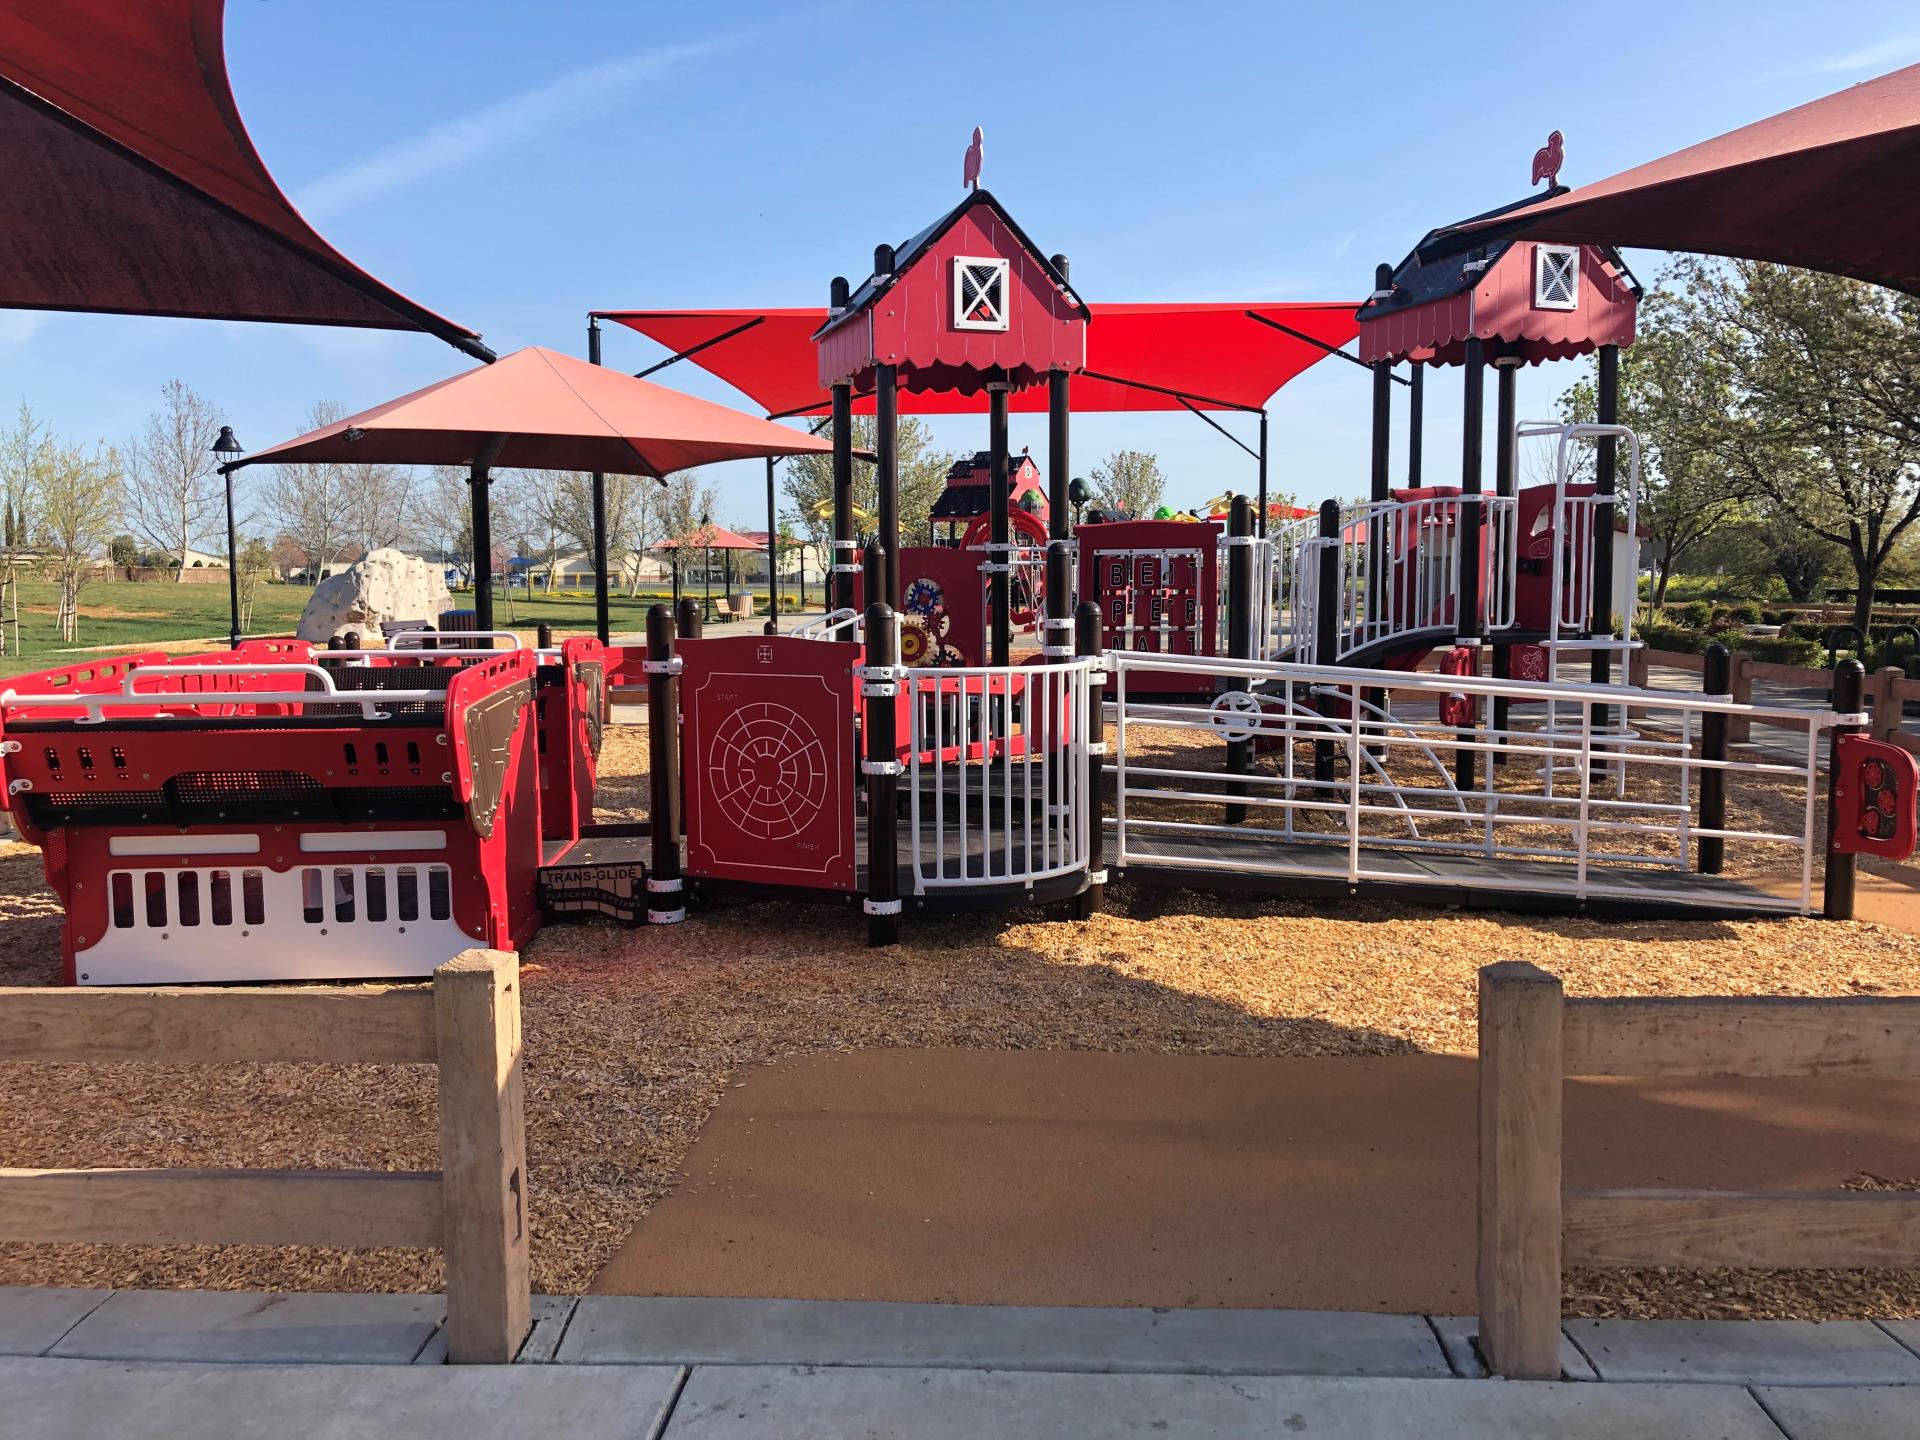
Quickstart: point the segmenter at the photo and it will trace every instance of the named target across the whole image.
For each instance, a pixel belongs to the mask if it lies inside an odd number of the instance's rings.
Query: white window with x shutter
[[[1004,331],[1009,328],[1008,313],[1009,261],[1003,258],[957,256],[953,260],[954,293],[953,324],[956,329],[991,331]]]
[[[1537,245],[1534,249],[1534,304],[1536,308],[1572,310],[1578,307],[1579,247]]]

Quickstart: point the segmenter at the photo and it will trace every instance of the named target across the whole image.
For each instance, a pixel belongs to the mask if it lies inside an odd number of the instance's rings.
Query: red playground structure
[[[527,350],[254,455],[241,464],[368,460],[467,467],[476,553],[489,553],[489,474],[500,465],[646,474],[749,455],[777,456],[831,453],[834,566],[828,613],[788,633],[704,635],[697,605],[651,608],[644,645],[607,643],[605,533],[596,542],[601,637],[528,645],[492,628],[489,566],[476,567],[475,631],[398,635],[384,649],[259,638],[212,656],[145,655],[49,670],[0,687],[0,794],[66,905],[65,975],[82,984],[419,976],[467,945],[520,948],[546,919],[578,913],[672,925],[695,903],[732,892],[861,903],[873,944],[891,943],[905,915],[1065,901],[1090,914],[1115,872],[1149,883],[1625,915],[1765,914],[1851,911],[1853,854],[1910,855],[1920,774],[1911,758],[1864,739],[1858,663],[1839,667],[1830,709],[1779,711],[1734,701],[1712,655],[1702,692],[1632,689],[1615,670],[1631,651],[1639,442],[1616,418],[1618,347],[1631,342],[1637,289],[1612,251],[1491,239],[1437,260],[1424,242],[1343,320],[1374,380],[1375,424],[1369,499],[1277,517],[1265,503],[1267,396],[1336,343],[1300,329],[1328,307],[1116,307],[1109,351],[1061,256],[1042,254],[989,192],[979,189],[901,247],[881,246],[859,287],[834,279],[827,311],[622,313],[787,401],[782,415],[826,414],[827,438],[782,427],[548,351]],[[1068,444],[1076,393],[1105,408],[1232,410],[1260,418],[1258,450],[1259,484],[1216,521],[1104,520],[1075,527]],[[1386,454],[1392,387],[1434,363],[1464,366],[1467,436],[1459,485],[1425,484],[1415,448],[1396,489]],[[924,519],[899,515],[898,416],[985,402],[989,445],[953,472],[922,545],[902,544]],[[650,793],[644,824],[593,823],[600,743],[618,687],[646,692]],[[1515,366],[1598,351],[1598,422],[1531,426],[1513,415]],[[1723,874],[1727,842],[1783,850],[1799,863],[1798,887],[1774,894]],[[853,500],[855,410],[873,414],[877,523],[862,545]],[[1728,784],[1743,775],[1801,799],[1796,819],[1733,820]],[[1734,751],[1729,728],[1790,718],[1807,742],[1793,758]],[[1009,453],[1009,412],[1045,407],[1047,463]],[[1499,377],[1493,486],[1482,485],[1483,372]],[[1529,441],[1554,445],[1553,482],[1519,489],[1518,452]],[[1265,356],[1257,381],[1217,368],[1220,351],[1168,344],[1171,335]],[[1576,480],[1576,455],[1591,446],[1594,478]],[[1816,834],[1823,787],[1833,829]]]

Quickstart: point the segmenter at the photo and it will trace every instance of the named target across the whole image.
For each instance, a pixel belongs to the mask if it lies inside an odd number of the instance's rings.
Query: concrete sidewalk
[[[1576,1321],[1566,1326],[1566,1381],[1546,1384],[1481,1383],[1471,1318],[1264,1310],[1059,1309],[693,1298],[543,1297],[519,1365],[447,1368],[438,1340],[445,1309],[437,1296],[0,1290],[0,1433],[12,1440],[76,1440],[123,1432],[151,1437],[332,1440],[405,1434],[409,1440],[546,1440],[894,1436],[925,1440],[980,1436],[1375,1437],[1732,1440],[1913,1440],[1920,1436],[1920,1323]]]

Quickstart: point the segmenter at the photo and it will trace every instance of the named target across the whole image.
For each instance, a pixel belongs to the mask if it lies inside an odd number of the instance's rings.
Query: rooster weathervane
[[[1543,178],[1547,180],[1550,189],[1558,185],[1558,175],[1564,159],[1564,145],[1562,132],[1555,130],[1550,133],[1546,146],[1536,151],[1532,164],[1531,185],[1538,185]]]
[[[974,190],[979,189],[983,155],[983,130],[977,126],[973,129],[971,141],[965,153],[963,164],[963,185]]]

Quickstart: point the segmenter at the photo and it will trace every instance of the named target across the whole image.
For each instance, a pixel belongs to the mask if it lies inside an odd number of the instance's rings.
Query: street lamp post
[[[1073,509],[1073,523],[1076,530],[1080,527],[1083,508],[1092,497],[1091,487],[1084,478],[1076,477],[1070,482],[1068,493]]]
[[[241,640],[236,524],[233,479],[234,458],[244,453],[230,425],[222,425],[212,451],[223,458],[220,468],[224,483],[227,530],[227,554],[229,565],[230,631],[229,640],[231,649],[237,649]]]

